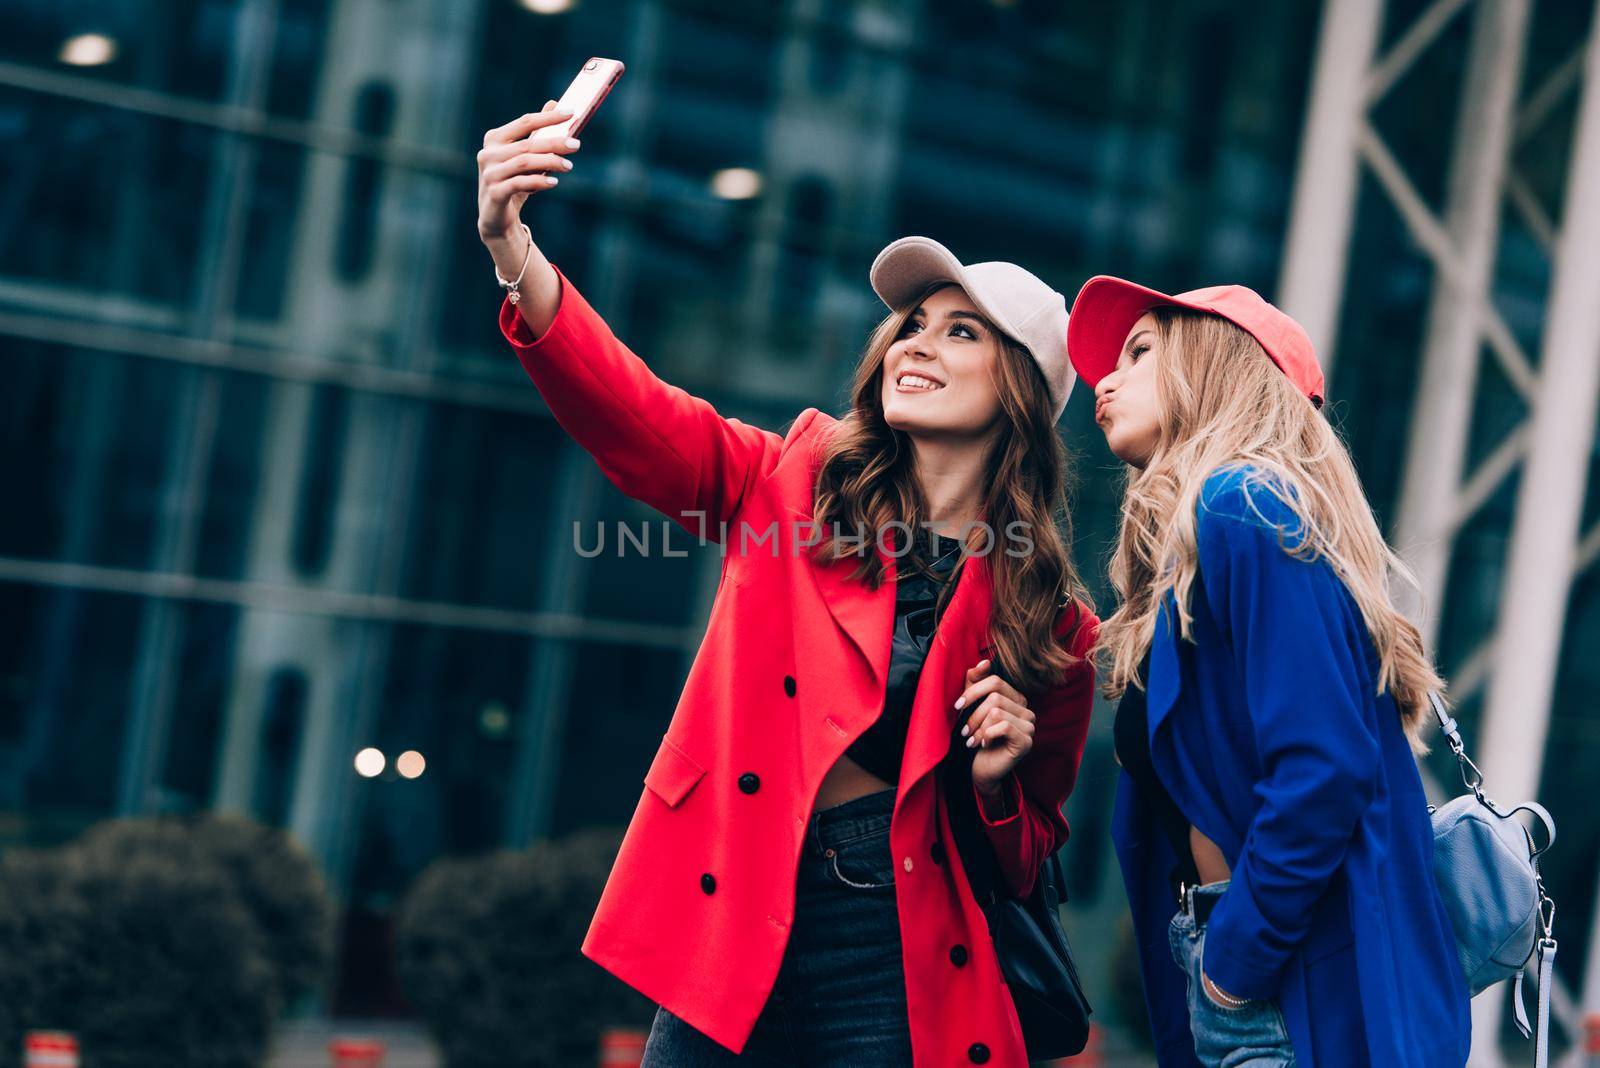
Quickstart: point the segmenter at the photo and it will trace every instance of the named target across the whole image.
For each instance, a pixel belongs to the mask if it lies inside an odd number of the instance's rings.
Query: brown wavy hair
[[[1393,581],[1414,582],[1410,571],[1384,540],[1347,449],[1335,429],[1275,365],[1253,336],[1220,316],[1159,307],[1152,311],[1162,343],[1155,368],[1155,403],[1159,427],[1158,442],[1143,470],[1129,467],[1119,536],[1109,574],[1122,603],[1100,627],[1097,652],[1106,662],[1105,696],[1119,698],[1128,685],[1139,685],[1138,668],[1154,637],[1158,612],[1169,592],[1176,600],[1179,635],[1192,641],[1190,595],[1198,573],[1197,502],[1205,479],[1220,468],[1246,463],[1256,469],[1246,477],[1246,490],[1272,494],[1296,515],[1301,536],[1290,555],[1307,560],[1325,559],[1356,602],[1380,660],[1375,690],[1392,692],[1413,750],[1426,752],[1421,735],[1428,716],[1427,691],[1444,689],[1417,629],[1397,608],[1391,593]]]
[[[1088,610],[1092,603],[1071,558],[1071,519],[1066,500],[1072,464],[1055,428],[1047,383],[1029,351],[994,329],[1001,350],[992,375],[1005,419],[986,457],[981,519],[994,533],[984,547],[985,532],[976,526],[968,533],[966,554],[983,553],[990,570],[992,601],[988,635],[997,672],[1024,693],[1038,693],[1058,683],[1065,671],[1081,660],[1070,653],[1071,638],[1086,619],[1080,610],[1063,641],[1053,633],[1061,610],[1074,602]],[[885,567],[874,549],[878,530],[894,530],[896,547],[904,547],[903,524],[916,531],[927,518],[927,506],[913,468],[914,452],[907,434],[886,424],[882,406],[883,365],[888,350],[922,300],[948,283],[933,284],[904,310],[891,313],[872,331],[852,379],[850,411],[839,420],[822,449],[815,485],[813,516],[822,536],[812,552],[824,564],[855,556],[862,562],[851,577],[876,590],[885,578]],[[940,593],[940,611],[957,583],[952,578]]]

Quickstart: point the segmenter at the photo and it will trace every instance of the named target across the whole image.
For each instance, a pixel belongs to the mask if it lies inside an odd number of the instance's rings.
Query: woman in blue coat
[[[1086,283],[1070,314],[1068,349],[1079,375],[1097,388],[1096,419],[1114,453],[1130,465],[1112,577],[1123,603],[1100,630],[1109,696],[1120,697],[1115,735],[1122,772],[1112,830],[1130,899],[1153,1034],[1161,1066],[1460,1068],[1470,1042],[1469,996],[1432,872],[1430,819],[1415,761],[1428,691],[1441,685],[1416,631],[1392,604],[1388,583],[1405,569],[1383,540],[1344,446],[1322,414],[1323,380],[1308,338],[1296,322],[1243,286],[1215,287],[1173,297],[1104,276]]]

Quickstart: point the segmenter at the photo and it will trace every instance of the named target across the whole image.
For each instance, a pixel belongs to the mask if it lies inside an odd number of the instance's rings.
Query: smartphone
[[[558,101],[558,109],[572,112],[572,118],[550,129],[562,136],[577,137],[588,123],[601,103],[626,69],[620,61],[596,57],[588,59]]]

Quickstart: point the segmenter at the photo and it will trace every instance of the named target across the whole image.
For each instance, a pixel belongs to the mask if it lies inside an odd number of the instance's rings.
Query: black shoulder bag
[[[1057,853],[1045,858],[1028,899],[1012,896],[979,816],[970,770],[976,750],[968,748],[957,727],[949,752],[940,765],[941,787],[956,848],[974,894],[987,920],[991,938],[1019,1019],[1028,1053],[1031,1059],[1051,1059],[1072,1056],[1085,1049],[1092,1009],[1085,997],[1057,909],[1066,899],[1064,873]]]

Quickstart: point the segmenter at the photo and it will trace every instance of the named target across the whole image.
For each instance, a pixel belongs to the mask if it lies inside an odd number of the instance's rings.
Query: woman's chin
[[[918,405],[916,401],[897,398],[890,398],[884,406],[884,418],[886,423],[894,429],[909,433],[918,432],[926,432],[942,429],[945,421],[940,419],[925,406]]]
[[[991,414],[986,422],[982,413],[961,409],[913,395],[887,398],[884,407],[884,421],[894,429],[911,435],[947,438],[971,437],[979,438],[984,436],[999,416],[998,412]]]
[[[1139,448],[1129,443],[1118,441],[1114,435],[1108,437],[1107,441],[1109,449],[1116,458],[1122,462],[1139,469],[1143,469],[1147,465],[1150,455],[1149,450]]]

